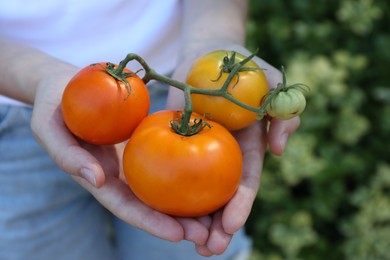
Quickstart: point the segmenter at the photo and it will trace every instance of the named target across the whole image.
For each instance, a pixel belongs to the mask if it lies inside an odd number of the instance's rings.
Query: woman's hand
[[[60,108],[60,104],[63,90],[70,78],[76,73],[77,69],[71,69],[65,72],[50,76],[41,81],[37,89],[31,125],[34,134],[41,146],[45,148],[60,168],[69,174],[88,191],[105,207],[115,215],[127,223],[163,239],[176,242],[185,239],[198,244],[204,244],[209,236],[208,230],[202,220],[194,219],[175,218],[155,211],[137,199],[123,180],[121,176],[121,156],[123,148],[123,144],[112,146],[97,146],[84,143],[74,137],[68,130],[63,121]]]
[[[252,206],[259,188],[264,156],[267,145],[269,143],[270,151],[277,155],[282,154],[286,145],[288,137],[297,129],[300,123],[299,116],[286,121],[266,118],[257,122],[242,130],[233,133],[240,145],[243,157],[243,171],[241,181],[238,189],[234,196],[226,206],[221,210],[211,215],[202,218],[202,222],[209,231],[209,235],[205,244],[197,244],[196,248],[199,254],[206,256],[223,253],[228,246],[234,233],[243,227],[251,211]],[[281,73],[273,67],[258,57],[253,58],[260,67],[264,69],[270,88],[275,88],[277,84],[282,80]],[[171,88],[168,100],[168,109],[178,109],[183,108],[183,92]],[[184,81],[194,59],[194,57],[186,60],[179,66],[173,76],[176,80]],[[251,54],[247,50],[239,46],[235,46],[226,50],[234,50],[245,55]],[[268,133],[267,128],[268,122],[270,123]]]

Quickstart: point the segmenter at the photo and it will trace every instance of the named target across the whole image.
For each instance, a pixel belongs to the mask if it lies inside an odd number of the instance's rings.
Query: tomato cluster
[[[242,169],[242,156],[239,145],[230,131],[242,129],[255,121],[263,106],[270,116],[286,119],[301,113],[304,109],[305,99],[297,88],[284,88],[270,94],[264,72],[251,60],[238,53],[223,51],[215,51],[204,56],[195,62],[186,79],[187,86],[192,87],[191,97],[193,112],[187,116],[183,116],[189,112],[163,111],[148,115],[150,103],[148,92],[144,81],[135,73],[127,69],[119,70],[120,66],[109,63],[98,63],[83,68],[68,84],[63,93],[61,108],[65,124],[72,133],[83,141],[99,145],[114,144],[128,140],[123,155],[123,169],[127,183],[136,196],[147,205],[164,213],[184,217],[195,217],[209,214],[224,206],[235,193],[240,181]],[[223,90],[224,96],[214,94],[206,95],[199,90],[213,91]],[[249,110],[228,99],[233,99],[253,108]],[[206,114],[212,118],[205,123],[201,117]],[[179,131],[183,125],[192,131]]]

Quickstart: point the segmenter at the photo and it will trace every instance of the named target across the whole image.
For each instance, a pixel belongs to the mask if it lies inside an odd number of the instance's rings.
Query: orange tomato
[[[124,172],[128,185],[138,198],[146,204],[159,211],[171,215],[183,217],[195,217],[209,214],[224,206],[231,198],[239,185],[242,168],[242,157],[239,145],[229,131],[217,123],[209,120],[210,128],[206,127],[197,134],[190,136],[182,136],[173,131],[170,124],[178,112],[170,111],[161,111],[148,116],[139,124],[125,148],[123,156],[123,164]],[[195,116],[200,116],[192,114],[192,122]]]
[[[232,131],[241,129],[255,122],[257,114],[241,107],[222,97],[197,94],[191,94],[192,100],[193,110],[200,114],[210,114],[212,119]],[[251,60],[243,66],[247,68],[257,69],[258,70],[244,71],[239,72],[239,78],[236,74],[228,86],[227,91],[231,96],[247,105],[255,107],[260,107],[262,99],[268,92],[268,84],[264,72],[260,69],[256,63]],[[222,76],[218,79],[222,67],[223,67],[225,59],[230,57],[231,53],[224,50],[219,50],[207,54],[198,59],[193,65],[187,76],[186,83],[197,88],[216,90],[221,89],[229,74],[230,73],[222,73]],[[237,63],[245,59],[246,57],[236,52],[235,61]]]
[[[149,111],[150,103],[148,91],[143,81],[135,74],[126,78],[129,84],[127,88],[123,82],[118,81],[106,72],[107,63],[99,63],[85,67],[71,79],[64,91],[63,95],[61,108],[64,121],[69,130],[75,135],[83,140],[93,144],[113,144],[121,142],[129,138],[136,127],[144,117],[146,117]],[[126,74],[132,72],[129,70],[125,69]]]

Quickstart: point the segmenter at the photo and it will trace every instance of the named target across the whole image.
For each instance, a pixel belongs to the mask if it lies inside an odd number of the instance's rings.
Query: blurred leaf
[[[282,200],[288,195],[288,191],[281,183],[277,176],[275,176],[274,172],[271,172],[267,169],[265,169],[262,174],[261,183],[261,190],[258,194],[259,198],[268,202],[268,203],[277,202]]]
[[[308,0],[290,1],[284,0],[266,1],[250,0],[247,43],[251,51],[259,48],[261,57],[279,69],[283,64],[286,69],[288,84],[303,83],[310,86],[311,90],[307,96],[307,107],[302,115],[300,128],[290,137],[284,154],[279,157],[266,153],[260,191],[247,224],[247,230],[252,236],[258,259],[286,259],[288,254],[296,259],[321,260],[325,257],[333,260],[356,259],[388,259],[390,235],[388,215],[390,210],[389,164],[390,160],[389,146],[390,142],[390,76],[389,70],[390,58],[390,2],[386,0]],[[312,230],[316,235],[315,243],[310,243],[300,237],[302,230],[293,227],[292,218],[302,211],[310,216],[311,224],[302,228]],[[298,242],[293,241],[294,235],[299,237]],[[287,239],[282,237],[283,233],[288,234]]]
[[[376,100],[389,104],[390,104],[390,85],[388,86],[379,86],[373,89],[372,92],[373,95]]]
[[[316,145],[316,140],[314,136],[306,135],[301,135],[297,134],[290,137],[288,145],[284,153],[283,157],[279,158],[280,169],[281,175],[285,182],[290,185],[294,185],[301,181],[302,179],[310,177],[321,172],[324,168],[325,163],[322,159],[315,156],[313,150]]]
[[[256,250],[254,250],[249,258],[249,260],[284,260],[284,258],[279,255],[274,253],[275,254],[263,254],[260,252]]]
[[[339,20],[347,24],[348,27],[354,32],[359,35],[364,35],[370,32],[370,31],[374,25],[375,20],[379,19],[382,15],[382,10],[374,4],[374,0],[343,0],[337,13]]]
[[[287,223],[276,223],[271,227],[269,231],[271,240],[276,244],[279,245],[285,256],[289,259],[295,259],[298,255],[300,250],[304,247],[312,244],[316,242],[317,238],[316,232],[312,229],[312,225],[311,216],[306,212],[296,212]]]
[[[334,132],[336,139],[344,144],[353,145],[357,143],[363,135],[367,133],[369,129],[370,124],[368,120],[362,115],[358,114],[349,107],[346,107],[341,109],[338,119],[338,123],[335,125]]]
[[[390,240],[390,166],[382,163],[378,165],[377,173],[368,187],[362,187],[351,196],[352,201],[359,209],[358,213],[352,217],[350,222],[344,221],[341,227],[345,235],[349,238],[344,245],[344,249],[346,256],[350,259],[385,259],[389,256]]]

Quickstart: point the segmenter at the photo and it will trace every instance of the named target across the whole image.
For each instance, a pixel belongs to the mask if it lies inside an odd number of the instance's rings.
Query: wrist
[[[34,93],[31,94],[32,99],[31,102],[35,103],[38,98],[42,98],[38,93],[45,93],[51,98],[51,102],[59,103],[61,100],[63,92],[68,83],[79,70],[80,69],[71,65],[59,62],[55,64],[55,68],[49,68],[48,67],[46,71],[43,67],[39,69],[44,71],[42,71],[36,86]]]

